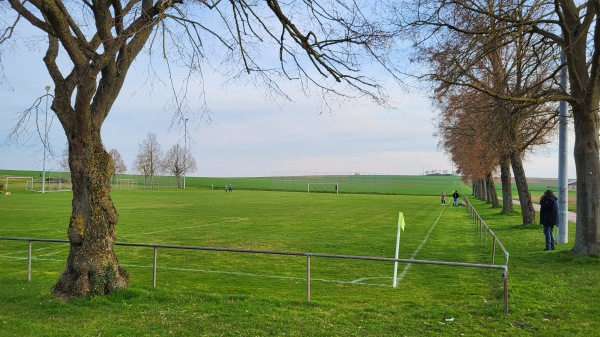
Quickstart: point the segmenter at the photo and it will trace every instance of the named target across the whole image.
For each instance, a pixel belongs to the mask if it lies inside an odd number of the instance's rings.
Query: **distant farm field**
[[[307,302],[307,256],[272,255],[158,248],[156,288],[152,286],[153,248],[116,246],[119,261],[131,275],[130,289],[105,297],[88,298],[63,302],[52,297],[49,290],[64,269],[69,244],[33,242],[32,280],[27,282],[27,242],[0,241],[0,331],[7,336],[58,336],[71,335],[94,336],[284,336],[418,336],[457,335],[480,336],[580,335],[599,329],[597,301],[600,297],[598,259],[570,257],[567,244],[552,252],[542,252],[543,235],[537,226],[521,227],[518,213],[503,215],[482,202],[472,200],[511,253],[509,267],[509,315],[503,313],[501,270],[409,264],[400,263],[398,288],[392,288],[393,264],[388,262],[349,260],[314,257],[310,259],[310,302]],[[400,258],[488,264],[491,258],[489,240],[486,246],[464,207],[440,206],[438,192],[441,187],[448,191],[454,188],[467,193],[467,188],[446,177],[441,183],[414,185],[410,194],[322,193],[260,191],[237,188],[232,192],[196,187],[192,177],[187,190],[113,190],[112,196],[120,215],[116,238],[120,242],[383,257],[394,257],[398,213],[403,212],[407,229],[401,233]],[[0,196],[1,237],[66,239],[72,196],[67,192],[44,194],[15,189],[10,196]]]
[[[428,176],[413,176],[372,174],[332,174],[324,175],[307,174],[289,175],[275,175],[268,177],[234,177],[230,178],[212,177],[185,177],[185,188],[198,188],[224,191],[225,186],[231,185],[233,190],[250,190],[316,192],[335,192],[336,186],[339,193],[368,194],[436,195],[438,195],[443,191],[450,195],[454,189],[460,189],[465,187],[459,177],[438,175]],[[170,176],[145,177],[140,175],[124,174],[119,174],[112,178],[113,191],[138,190],[168,190],[177,189],[177,178]],[[33,177],[38,190],[41,189],[41,171],[20,171],[0,170],[0,185],[5,182],[6,177],[15,176]],[[55,181],[68,179],[68,173],[60,172],[46,172],[46,178]],[[9,182],[13,189],[25,188],[23,182],[16,180],[16,184]],[[58,189],[57,184],[52,184],[53,189]],[[183,177],[179,185],[183,187]]]

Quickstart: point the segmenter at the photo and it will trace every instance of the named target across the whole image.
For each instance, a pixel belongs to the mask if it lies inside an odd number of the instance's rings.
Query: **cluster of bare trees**
[[[161,149],[160,143],[158,142],[156,134],[149,132],[146,137],[139,145],[139,150],[134,163],[135,169],[144,175],[144,184],[149,185],[154,189],[154,175],[162,173],[167,173],[176,177],[177,183],[177,188],[182,188],[182,177],[191,172],[194,172],[197,168],[195,160],[191,154],[190,150],[177,144],[173,145],[164,155]]]
[[[453,175],[454,173],[447,170],[437,169],[433,169],[435,170],[428,170],[424,171],[424,175]]]

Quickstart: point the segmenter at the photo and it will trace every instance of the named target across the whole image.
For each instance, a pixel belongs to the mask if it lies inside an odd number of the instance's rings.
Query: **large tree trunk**
[[[532,224],[536,224],[535,217],[535,212],[532,201],[530,192],[528,188],[528,185],[520,154],[515,151],[510,151],[510,159],[519,196],[520,206],[521,206],[522,220],[524,225]]]
[[[490,186],[488,185],[488,181],[485,179],[481,178],[481,183],[483,186],[483,200],[485,200],[485,202],[490,202]]]
[[[481,182],[479,178],[473,180],[473,193],[476,198],[481,199],[482,194],[481,191]]]
[[[71,171],[73,192],[72,211],[68,232],[70,244],[70,250],[66,267],[52,291],[59,297],[64,298],[97,294],[108,294],[114,290],[128,287],[129,274],[120,267],[114,251],[114,244],[116,239],[115,226],[118,220],[118,215],[110,195],[110,177],[115,169],[110,156],[103,146],[100,135],[100,128],[86,127],[67,132],[69,143],[69,162]]]
[[[580,256],[600,255],[600,234],[599,230],[600,214],[600,189],[598,184],[600,177],[599,138],[598,129],[600,125],[598,114],[598,100],[596,99],[594,104],[586,109],[579,106],[573,106],[574,122],[575,137],[574,154],[577,177],[577,204],[576,239],[572,252]]]
[[[479,190],[478,188],[479,195],[479,199],[486,200],[487,202],[486,196],[486,192],[485,183],[484,179],[480,178],[477,178],[478,182]]]
[[[503,156],[500,161],[501,180],[502,188],[503,212],[513,212],[512,190],[510,164],[510,160],[508,156]]]
[[[489,201],[490,202],[492,203],[492,207],[495,208],[499,207],[499,202],[495,185],[493,177],[491,173],[488,173],[486,177],[486,184],[488,187],[488,193],[487,193]]]

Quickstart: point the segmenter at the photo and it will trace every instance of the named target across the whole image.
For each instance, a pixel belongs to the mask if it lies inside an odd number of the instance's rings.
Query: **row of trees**
[[[190,150],[177,144],[173,145],[164,155],[155,134],[150,132],[146,137],[139,145],[139,150],[134,165],[136,170],[144,175],[144,185],[148,185],[148,178],[151,188],[154,188],[154,175],[162,173],[167,173],[176,177],[177,183],[177,188],[182,188],[182,177],[191,172],[194,172],[197,168],[195,160],[191,154]]]
[[[576,237],[573,252],[578,255],[600,255],[600,206],[597,201],[600,190],[599,126],[600,78],[600,39],[598,1],[553,1],[538,0],[528,1],[450,0],[441,2],[433,1],[409,2],[410,12],[399,8],[396,13],[406,13],[404,28],[411,31],[419,48],[418,60],[428,63],[431,71],[425,76],[435,84],[434,97],[440,109],[437,132],[441,147],[450,153],[460,172],[479,186],[489,186],[482,191],[493,201],[492,175],[499,168],[503,184],[504,210],[512,210],[510,190],[510,167],[516,180],[524,225],[535,223],[535,215],[522,164],[525,155],[537,147],[548,143],[553,135],[557,121],[557,102],[562,101],[569,103],[574,124],[575,138],[574,154],[578,180]],[[568,81],[561,81],[560,73],[568,74]]]
[[[139,145],[139,149],[134,163],[134,167],[136,171],[144,175],[144,186],[150,185],[152,190],[154,187],[154,175],[163,173],[172,175],[176,177],[177,184],[177,188],[182,188],[182,178],[197,169],[197,165],[195,159],[192,155],[190,150],[183,147],[178,144],[173,145],[165,154],[163,151],[155,133],[148,133],[145,139]],[[123,174],[127,172],[128,168],[119,151],[113,148],[108,152],[111,157],[114,169],[112,177],[113,183],[117,174]],[[68,160],[68,147],[63,153],[60,164],[63,171],[69,171]]]

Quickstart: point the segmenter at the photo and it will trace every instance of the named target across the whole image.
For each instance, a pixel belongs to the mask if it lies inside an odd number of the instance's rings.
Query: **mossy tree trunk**
[[[99,129],[88,132],[72,131],[69,140],[69,161],[72,177],[73,187],[72,214],[70,220],[68,235],[70,243],[70,249],[66,268],[53,289],[54,293],[60,297],[86,296],[96,294],[107,294],[116,289],[128,287],[129,274],[120,267],[114,248],[118,215],[110,195],[110,181],[114,168],[111,157],[105,149],[100,138]]]
[[[69,165],[71,173],[73,194],[72,209],[68,231],[70,250],[65,269],[53,289],[54,294],[62,298],[107,294],[117,289],[126,288],[130,279],[128,273],[120,266],[114,250],[118,215],[110,195],[110,179],[114,171],[114,164],[101,139],[101,127],[119,94],[131,65],[147,41],[154,27],[161,20],[156,18],[175,3],[164,1],[143,1],[139,6],[121,7],[121,1],[97,1],[88,7],[93,13],[91,19],[95,22],[85,22],[96,29],[88,39],[62,2],[46,1],[35,1],[30,3],[44,16],[38,17],[20,2],[10,0],[11,7],[47,35],[48,41],[44,62],[54,84],[54,95],[51,107],[64,129],[69,148]],[[69,57],[72,67],[59,66],[57,61],[61,48]]]

